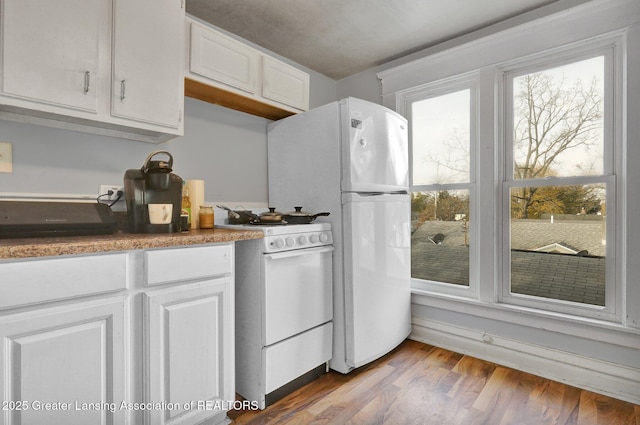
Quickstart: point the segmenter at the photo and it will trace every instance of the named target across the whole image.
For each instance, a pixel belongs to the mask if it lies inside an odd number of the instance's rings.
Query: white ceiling
[[[186,0],[186,9],[188,13],[329,77],[337,80],[375,66],[479,29],[559,0]]]

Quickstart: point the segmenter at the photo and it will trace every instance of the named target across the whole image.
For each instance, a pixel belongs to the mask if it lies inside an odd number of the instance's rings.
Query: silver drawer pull
[[[125,99],[126,95],[126,82],[125,80],[121,80],[120,100],[122,101]]]

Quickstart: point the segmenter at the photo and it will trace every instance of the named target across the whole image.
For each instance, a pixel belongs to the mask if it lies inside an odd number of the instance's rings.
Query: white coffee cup
[[[172,219],[172,212],[173,204],[148,204],[149,220],[151,224],[167,224],[171,223]]]

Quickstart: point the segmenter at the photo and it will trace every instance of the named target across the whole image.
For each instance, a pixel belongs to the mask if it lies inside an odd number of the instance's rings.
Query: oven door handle
[[[323,247],[299,249],[283,252],[267,254],[264,254],[266,258],[275,260],[280,259],[289,258],[299,256],[319,253],[330,252],[334,250],[334,246],[323,246]]]

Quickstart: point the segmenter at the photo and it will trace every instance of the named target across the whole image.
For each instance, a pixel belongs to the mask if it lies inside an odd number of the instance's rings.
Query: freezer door
[[[380,105],[352,98],[341,100],[342,139],[342,163],[343,169],[342,192],[388,192],[408,189],[408,137],[407,122],[405,118],[393,111]]]
[[[408,336],[411,328],[410,321],[410,202],[409,195],[389,195],[363,196],[356,194],[344,194],[343,198],[344,216],[344,277],[346,360],[349,367],[359,367],[389,352]]]

